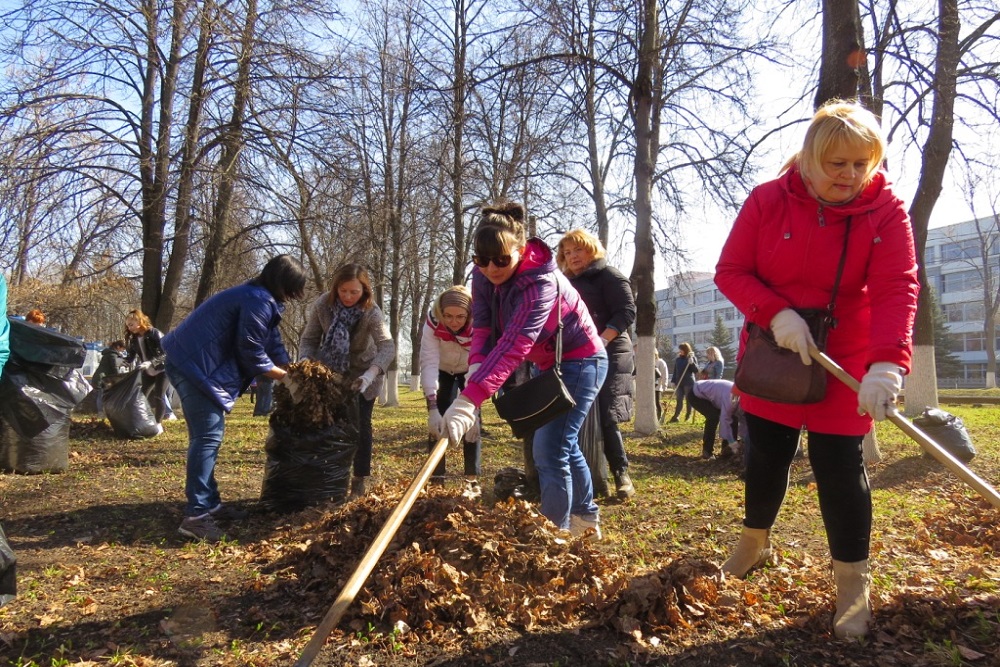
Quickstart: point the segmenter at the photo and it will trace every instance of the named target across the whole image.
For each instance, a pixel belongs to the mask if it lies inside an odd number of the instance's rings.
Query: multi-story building
[[[985,382],[986,370],[986,337],[984,333],[983,287],[985,262],[992,267],[992,293],[996,299],[1000,286],[1000,220],[982,218],[929,230],[924,259],[929,282],[944,314],[948,329],[962,343],[956,355],[962,363],[963,377],[957,379],[961,385],[972,386]],[[736,342],[743,323],[742,316],[715,286],[711,272],[689,272],[670,277],[670,287],[656,292],[658,315],[657,332],[661,340],[669,340],[672,347],[683,341],[691,342],[701,354],[708,345],[715,328],[716,316],[720,316]],[[995,332],[991,339],[994,349],[1000,349],[1000,339]]]
[[[1000,220],[988,217],[929,230],[924,256],[924,262],[929,284],[933,289],[949,330],[960,344],[956,353],[962,364],[963,376],[959,378],[959,385],[982,386],[986,378],[987,337],[985,333],[984,281],[988,278],[992,284],[988,285],[992,301],[997,298],[1000,275]],[[1000,342],[994,330],[988,341],[996,351],[1000,348]],[[988,266],[991,273],[985,273]]]

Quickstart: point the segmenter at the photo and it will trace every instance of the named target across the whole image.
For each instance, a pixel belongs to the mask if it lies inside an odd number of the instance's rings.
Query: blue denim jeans
[[[187,498],[185,516],[200,516],[217,506],[221,500],[214,474],[215,467],[225,428],[225,411],[168,362],[166,372],[180,399],[189,437],[187,456],[185,493]]]
[[[541,496],[541,513],[560,528],[568,530],[571,513],[595,521],[600,510],[593,500],[593,485],[590,470],[578,442],[579,432],[605,378],[608,367],[607,355],[603,351],[599,354],[582,360],[563,360],[561,366],[563,381],[576,402],[576,406],[568,412],[537,430],[533,439],[533,458],[538,474]]]

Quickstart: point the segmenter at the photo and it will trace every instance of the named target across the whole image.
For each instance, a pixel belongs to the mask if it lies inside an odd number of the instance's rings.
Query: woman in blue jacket
[[[231,411],[235,400],[249,385],[255,376],[262,374],[281,382],[287,373],[281,368],[290,362],[278,328],[286,300],[303,297],[306,279],[302,264],[289,255],[279,255],[268,262],[257,278],[214,295],[197,308],[171,332],[163,336],[162,343],[166,356],[166,372],[180,399],[189,434],[186,479],[187,506],[179,531],[184,536],[216,542],[226,537],[216,524],[216,519],[239,518],[240,512],[223,506],[214,475],[214,469],[224,434],[225,414]]]

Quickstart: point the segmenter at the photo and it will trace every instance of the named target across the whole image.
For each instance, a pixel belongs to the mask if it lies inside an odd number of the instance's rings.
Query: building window
[[[983,331],[977,332],[965,333],[961,335],[962,338],[964,351],[969,352],[974,352],[983,351],[985,348],[985,341]]]
[[[698,331],[693,334],[693,343],[697,346],[707,347],[711,342],[711,331]]]
[[[968,302],[963,303],[945,304],[942,308],[946,321],[950,323],[957,322],[974,322],[984,320],[982,303]]]
[[[695,305],[702,305],[714,302],[714,291],[710,290],[701,292],[695,294],[694,299]]]
[[[963,366],[964,374],[965,379],[974,380],[985,380],[986,374],[986,364],[981,364],[976,363],[972,364],[967,364]]]
[[[713,313],[710,311],[701,311],[694,313],[694,325],[706,324],[710,324],[714,323]]]
[[[980,273],[974,269],[952,273],[945,274],[941,276],[941,292],[945,293],[960,292],[982,288],[982,279]]]
[[[735,308],[731,307],[726,308],[722,308],[715,311],[715,317],[720,318],[724,321],[728,321],[735,318]]]
[[[693,321],[691,314],[685,314],[681,315],[676,315],[674,318],[674,327],[677,328],[691,326]]]
[[[977,237],[976,239],[966,239],[961,241],[945,243],[940,246],[941,254],[941,261],[972,260],[978,260],[980,257],[980,241]]]
[[[926,266],[934,264],[935,260],[935,246],[927,246],[925,250],[924,261],[924,265]]]

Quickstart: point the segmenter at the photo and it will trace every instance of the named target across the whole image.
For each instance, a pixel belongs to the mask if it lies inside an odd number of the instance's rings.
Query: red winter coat
[[[826,353],[858,380],[873,362],[892,362],[909,371],[911,356],[911,337],[919,288],[910,222],[902,201],[894,195],[884,174],[880,172],[855,200],[839,206],[821,204],[808,193],[796,166],[778,178],[754,189],[740,211],[717,263],[715,281],[721,292],[742,312],[747,320],[767,329],[774,315],[784,308],[825,308],[829,302],[843,245],[847,216],[852,216],[849,246],[834,313],[837,324],[829,335]],[[832,434],[861,435],[870,430],[871,418],[857,415],[857,394],[835,378],[829,375],[825,400],[815,404],[795,405],[775,403],[744,394],[741,400],[744,411],[784,425]],[[747,334],[743,329],[737,363],[742,356]]]

